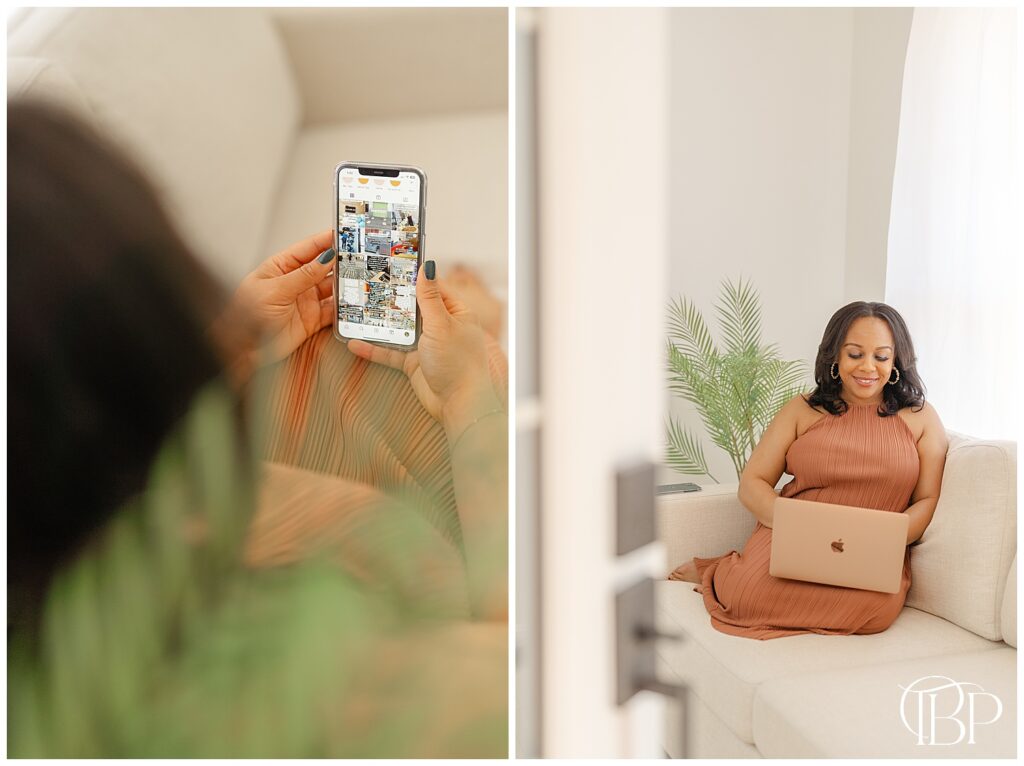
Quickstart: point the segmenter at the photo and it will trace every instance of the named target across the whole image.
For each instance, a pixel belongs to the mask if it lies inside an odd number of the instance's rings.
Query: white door
[[[656,542],[622,555],[616,554],[617,474],[622,468],[658,461],[662,453],[665,391],[664,366],[668,189],[668,12],[663,9],[543,9],[518,13],[517,176],[517,365],[517,464],[517,755],[524,757],[662,757],[663,697],[642,690],[620,705],[616,658],[616,594],[644,578],[665,576],[664,553]]]

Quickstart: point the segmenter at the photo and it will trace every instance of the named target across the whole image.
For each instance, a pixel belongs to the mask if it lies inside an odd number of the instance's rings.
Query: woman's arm
[[[920,414],[924,422],[924,429],[917,443],[920,465],[919,479],[911,498],[911,504],[906,513],[909,518],[907,541],[908,546],[919,540],[932,519],[938,500],[948,445],[948,441],[944,427],[935,409],[926,402]]]
[[[740,479],[738,498],[762,525],[771,528],[774,503],[778,496],[774,488],[785,470],[786,454],[790,446],[796,440],[798,418],[808,407],[802,396],[798,395],[784,405],[766,429],[746,465]]]
[[[508,620],[508,418],[489,377],[481,377],[473,386],[448,401],[443,409],[442,421],[448,438],[453,482],[464,543],[471,610],[474,616],[483,620]]]
[[[423,334],[416,350],[407,353],[357,340],[348,341],[348,349],[357,356],[404,371],[423,406],[444,426],[447,435],[456,503],[462,529],[472,616],[482,620],[507,620],[508,610],[508,559],[507,454],[508,426],[504,397],[507,390],[507,365],[498,347],[489,340],[470,311],[423,267],[417,282],[417,299],[423,319]]]

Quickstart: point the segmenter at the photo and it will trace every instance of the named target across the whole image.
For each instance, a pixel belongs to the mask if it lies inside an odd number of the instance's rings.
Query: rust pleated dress
[[[283,361],[258,373],[255,380],[252,412],[261,461],[258,505],[247,544],[246,559],[253,567],[281,567],[326,550],[352,576],[367,583],[383,581],[437,614],[451,615],[459,599],[465,597],[461,525],[456,505],[448,442],[443,427],[422,407],[404,373],[354,356],[326,327]],[[507,391],[507,362],[497,343],[489,339],[491,378],[500,397]],[[464,590],[448,588],[457,582]]]
[[[844,635],[878,633],[890,626],[902,609],[911,580],[909,549],[905,557],[900,590],[891,594],[777,578],[768,574],[772,530],[759,523],[741,553],[732,552],[717,558],[693,559],[702,583],[698,587],[715,628],[724,633],[763,640],[805,633]],[[919,475],[919,459],[913,434],[900,416],[879,417],[876,405],[852,405],[840,416],[827,415],[794,441],[786,455],[786,472],[795,477],[781,489],[782,497],[878,509],[898,513],[906,511]]]

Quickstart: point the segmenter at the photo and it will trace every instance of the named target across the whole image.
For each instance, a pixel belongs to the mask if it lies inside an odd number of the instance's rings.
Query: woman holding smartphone
[[[269,259],[245,279],[235,295],[232,310],[256,318],[264,343],[248,348],[235,365],[236,372],[264,368],[255,378],[260,401],[271,402],[264,448],[272,472],[283,476],[282,463],[322,475],[355,479],[347,489],[365,493],[368,478],[393,493],[425,496],[424,502],[438,515],[437,528],[466,556],[472,615],[486,619],[507,619],[507,586],[493,564],[504,566],[507,517],[494,511],[505,506],[507,495],[507,465],[502,458],[507,431],[507,362],[497,342],[488,334],[456,292],[436,278],[434,261],[427,261],[419,271],[417,300],[424,322],[417,349],[408,352],[355,339],[342,344],[327,332],[335,314],[330,285],[332,231],[328,230],[300,242]],[[299,523],[308,511],[283,501],[258,516],[249,551],[253,562],[272,555],[278,563],[287,537],[296,556],[324,543],[317,522]],[[310,423],[335,423],[338,439],[310,440]],[[438,451],[447,443],[450,462],[437,459]],[[359,360],[380,366],[367,368]],[[478,582],[473,572],[484,570]]]
[[[426,267],[420,275],[424,334],[416,352],[377,359],[376,347],[347,349],[326,330],[330,283],[329,232],[309,238],[263,263],[229,300],[170,225],[147,182],[121,155],[77,123],[44,108],[13,103],[8,109],[9,259],[8,731],[10,755],[33,757],[501,757],[507,754],[506,439],[501,358],[464,305]]]

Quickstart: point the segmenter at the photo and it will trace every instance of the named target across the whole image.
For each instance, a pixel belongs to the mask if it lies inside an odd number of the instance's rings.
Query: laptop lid
[[[775,502],[772,525],[772,541],[769,574],[778,577],[896,594],[900,587],[909,519],[906,514],[779,497]]]

